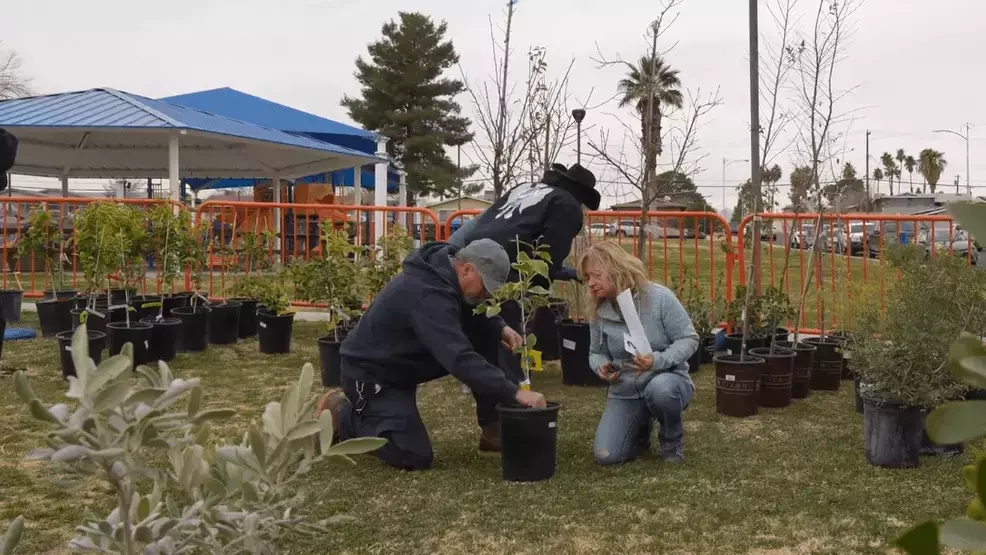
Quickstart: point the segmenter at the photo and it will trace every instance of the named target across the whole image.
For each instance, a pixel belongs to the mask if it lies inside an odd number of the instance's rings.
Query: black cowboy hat
[[[549,171],[560,177],[555,184],[571,194],[582,204],[591,210],[598,210],[601,200],[601,194],[595,190],[596,178],[592,172],[578,163],[566,169],[563,164],[553,163]]]
[[[3,129],[0,129],[0,191],[5,190],[8,184],[6,172],[14,165],[18,145],[18,141],[16,137]]]

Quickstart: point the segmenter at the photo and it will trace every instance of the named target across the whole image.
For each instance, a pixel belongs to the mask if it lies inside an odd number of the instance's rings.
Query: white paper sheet
[[[628,353],[633,354],[651,354],[651,348],[638,313],[634,304],[631,291],[629,289],[620,293],[616,299],[624,320],[628,326],[629,335],[625,335],[625,347]]]

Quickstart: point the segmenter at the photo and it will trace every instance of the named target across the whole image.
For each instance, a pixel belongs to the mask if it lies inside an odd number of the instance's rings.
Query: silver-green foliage
[[[311,523],[308,516],[314,500],[298,479],[327,458],[365,453],[380,447],[386,440],[363,437],[332,445],[333,425],[329,410],[315,418],[316,397],[312,395],[313,367],[306,363],[297,382],[289,386],[280,401],[267,404],[261,421],[252,424],[237,445],[214,445],[210,440],[211,422],[232,417],[234,410],[202,408],[203,391],[198,378],[178,379],[163,361],[157,367],[137,366],[135,386],[132,377],[132,345],[126,345],[121,354],[108,358],[97,367],[88,356],[85,324],[73,335],[72,356],[78,376],[69,378],[68,403],[46,405],[34,394],[23,372],[14,374],[15,391],[28,406],[33,417],[50,425],[45,447],[30,451],[28,459],[51,461],[66,476],[55,483],[71,491],[92,479],[105,480],[116,493],[117,505],[107,516],[87,511],[69,546],[74,551],[138,555],[194,553],[233,554],[275,554],[285,531],[303,534],[324,533],[330,521]],[[162,468],[154,465],[160,460],[168,461]]]
[[[981,553],[986,552],[986,510],[983,505],[986,500],[986,453],[978,449],[972,462],[962,469],[964,481],[973,498],[967,506],[965,517],[952,518],[941,524],[935,521],[924,522],[909,530],[895,541],[896,545],[911,555],[937,555],[942,545],[964,552]],[[979,439],[986,435],[986,401],[978,400],[946,402],[934,409],[927,418],[927,431],[930,439],[939,444],[947,444]],[[951,346],[948,352],[948,365],[952,374],[964,383],[979,389],[986,389],[986,346],[978,335],[964,333]],[[952,203],[949,208],[956,220],[977,239],[986,238],[986,204],[967,202]]]

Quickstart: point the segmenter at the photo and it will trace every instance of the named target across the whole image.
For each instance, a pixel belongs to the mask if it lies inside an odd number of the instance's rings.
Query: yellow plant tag
[[[525,391],[531,391],[531,385],[529,381],[525,380],[519,384],[519,389]]]
[[[542,358],[542,352],[538,350],[532,350],[534,349],[528,351],[530,363],[531,363],[529,367],[534,371],[543,371]]]

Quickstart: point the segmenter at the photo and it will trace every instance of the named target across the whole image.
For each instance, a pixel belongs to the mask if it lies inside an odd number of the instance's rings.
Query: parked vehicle
[[[919,237],[919,243],[924,244],[926,255],[931,256],[940,256],[950,254],[970,260],[972,265],[978,266],[979,253],[982,249],[976,240],[966,231],[958,227],[954,228],[950,236],[946,227],[945,233],[939,234],[937,222],[933,242],[930,233]]]
[[[838,253],[843,254],[847,253],[853,256],[859,256],[863,254],[864,248],[864,239],[874,230],[874,224],[870,222],[853,222],[836,234],[834,247]]]
[[[880,224],[876,224],[867,237],[867,245],[870,257],[875,258],[880,256],[882,245],[886,243],[908,244],[917,240],[914,222],[902,221],[890,221]]]
[[[615,237],[636,237],[639,233],[639,222],[635,220],[620,220],[620,221],[612,223],[607,226],[607,235]]]

